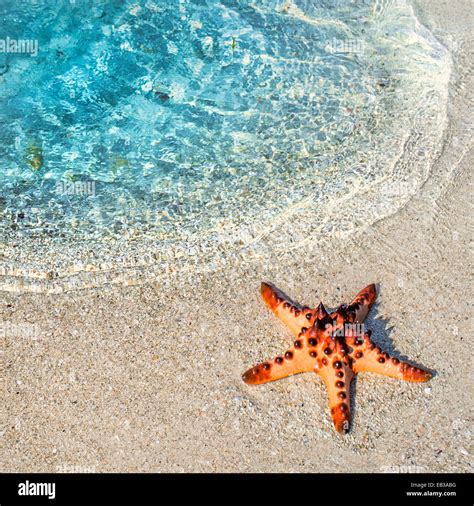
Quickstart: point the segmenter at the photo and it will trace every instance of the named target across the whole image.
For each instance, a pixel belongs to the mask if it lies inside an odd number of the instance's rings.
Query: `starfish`
[[[302,306],[292,301],[281,291],[270,283],[262,283],[261,288],[262,297],[269,309],[288,326],[296,339],[291,347],[284,355],[257,365],[245,372],[242,377],[246,383],[254,385],[281,379],[299,373],[312,371],[319,375],[326,384],[332,418],[336,431],[340,433],[348,433],[351,424],[350,387],[352,379],[358,372],[371,372],[410,382],[425,382],[432,378],[431,373],[384,353],[371,339],[371,332],[365,330],[363,323],[376,299],[377,292],[374,284],[369,285],[359,292],[349,305],[341,305],[333,313],[328,313],[322,302],[314,309]]]

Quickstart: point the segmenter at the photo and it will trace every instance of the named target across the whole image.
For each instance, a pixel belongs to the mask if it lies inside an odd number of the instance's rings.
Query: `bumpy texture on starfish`
[[[349,431],[351,420],[350,395],[350,384],[355,374],[366,371],[376,373],[411,382],[425,382],[432,378],[431,373],[390,356],[374,344],[370,338],[370,331],[365,332],[362,325],[377,297],[375,285],[371,284],[359,292],[349,306],[343,305],[329,315],[322,303],[315,309],[303,307],[292,301],[282,292],[271,284],[262,283],[261,292],[263,299],[272,312],[287,325],[296,338],[291,348],[282,356],[255,366],[243,374],[243,380],[249,384],[259,384],[280,379],[295,374],[312,371],[322,377],[327,388],[331,413],[336,430],[341,434]]]

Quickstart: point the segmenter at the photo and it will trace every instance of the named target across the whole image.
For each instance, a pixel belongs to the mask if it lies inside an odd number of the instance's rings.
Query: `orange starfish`
[[[329,315],[322,303],[315,309],[303,307],[292,301],[282,292],[271,284],[262,283],[261,292],[263,299],[272,312],[287,325],[296,338],[292,346],[284,355],[255,366],[243,374],[243,380],[249,384],[259,384],[280,379],[295,374],[312,371],[321,376],[326,384],[334,426],[339,433],[348,432],[351,420],[350,397],[350,385],[353,378],[358,372],[372,372],[411,382],[425,382],[432,378],[431,373],[390,356],[374,344],[370,338],[370,331],[365,331],[363,324],[377,296],[375,285],[371,284],[359,292],[348,306],[342,305]]]

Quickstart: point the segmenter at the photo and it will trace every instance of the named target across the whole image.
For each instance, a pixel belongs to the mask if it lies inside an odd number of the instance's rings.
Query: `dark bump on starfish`
[[[287,351],[285,354],[285,357],[287,360],[291,360],[293,357],[293,353],[291,351]]]
[[[283,358],[281,357],[277,357],[276,359],[275,357],[275,361],[277,364],[281,364],[283,362]]]
[[[348,407],[346,403],[341,403],[339,406],[341,411],[345,411],[348,410]]]
[[[353,323],[355,320],[355,312],[351,311],[350,311],[346,314],[346,318],[349,323]]]
[[[300,340],[295,340],[294,343],[294,347],[297,348],[301,348],[302,344]]]
[[[284,300],[282,299],[277,296],[275,295],[277,294],[273,294],[276,298],[276,305],[278,305]]]
[[[333,367],[336,369],[341,369],[342,365],[343,364],[339,361],[335,361],[333,364]]]
[[[316,319],[316,320],[314,324],[315,327],[321,330],[324,330],[325,328],[325,324],[322,320]]]
[[[285,302],[284,305],[284,307],[288,309],[291,305],[289,302]]]
[[[344,388],[344,382],[340,381],[337,381],[335,384],[336,387],[339,388]]]
[[[326,355],[330,355],[332,352],[330,348],[328,347],[327,346],[324,350],[324,352]]]
[[[317,339],[313,338],[309,338],[308,340],[308,344],[311,346],[316,346],[317,344]]]
[[[383,357],[379,357],[378,361],[379,363],[383,363],[385,362],[385,358]]]
[[[347,306],[345,304],[341,304],[337,309],[336,312],[341,315],[344,316],[346,315],[347,311]]]
[[[343,371],[340,370],[336,372],[336,375],[338,378],[342,378],[344,375]]]
[[[312,313],[308,313],[304,316],[309,320],[312,318],[313,314]]]
[[[323,358],[322,360],[322,364],[326,366],[328,363],[328,362],[326,358]]]
[[[338,395],[338,398],[342,399],[346,399],[346,394],[344,392],[340,392],[336,395]]]
[[[306,327],[302,327],[301,332],[303,334],[305,334],[308,329]]]
[[[363,353],[361,351],[357,351],[355,354],[355,358],[358,359],[362,358],[363,357]]]
[[[268,363],[264,363],[262,367],[263,367],[264,370],[269,370],[270,368],[270,364]]]
[[[300,311],[299,310],[295,310],[295,317],[298,317],[300,315]]]
[[[323,319],[327,317],[328,315],[328,313],[322,302],[320,302],[320,303],[316,309],[318,318],[321,319]]]
[[[394,357],[393,359],[392,357],[392,361],[395,365],[399,364],[400,361],[398,361],[400,360]]]
[[[310,350],[309,355],[314,358],[317,357],[317,353],[315,351],[311,351]]]

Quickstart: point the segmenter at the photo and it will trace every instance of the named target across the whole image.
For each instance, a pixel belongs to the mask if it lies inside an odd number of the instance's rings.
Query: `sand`
[[[348,239],[314,237],[313,243],[286,256],[266,255],[257,262],[230,264],[223,270],[202,269],[194,275],[175,274],[163,281],[125,288],[111,287],[58,294],[1,294],[4,394],[1,471],[46,472],[67,471],[220,472],[381,472],[388,471],[471,472],[472,378],[470,304],[472,292],[469,268],[472,233],[472,181],[473,69],[472,5],[470,1],[417,0],[417,15],[455,55],[450,87],[449,118],[441,156],[434,162],[429,180],[403,209]],[[353,429],[343,437],[333,431],[324,384],[310,373],[252,388],[241,381],[241,373],[253,364],[284,351],[292,340],[286,328],[269,312],[259,298],[260,281],[268,279],[299,301],[312,306],[322,300],[331,307],[350,300],[358,290],[371,282],[379,283],[380,297],[367,322],[375,340],[390,351],[437,372],[428,384],[411,384],[373,375],[358,375],[354,391]]]

